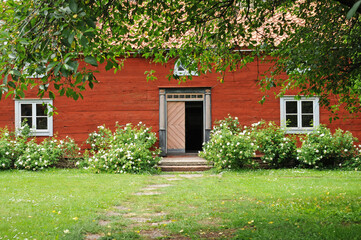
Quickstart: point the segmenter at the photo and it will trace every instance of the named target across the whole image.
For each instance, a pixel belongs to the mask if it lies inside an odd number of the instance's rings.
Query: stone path
[[[162,212],[150,212],[136,213],[132,211],[133,210],[125,206],[114,206],[104,215],[107,219],[113,217],[117,217],[121,216],[122,218],[130,221],[131,223],[125,227],[128,230],[133,230],[133,228],[140,228],[143,226],[147,226],[147,228],[138,231],[136,232],[145,239],[155,239],[165,237],[167,233],[163,229],[158,227],[169,225],[167,224],[172,224],[172,220],[164,220],[168,213]],[[143,188],[138,192],[133,193],[133,195],[138,196],[146,196],[159,195],[163,194],[162,189],[175,186],[171,182],[178,181],[184,179],[198,178],[203,176],[203,174],[178,174],[180,175],[167,174],[158,176],[166,180],[170,183],[168,184],[157,184],[149,185]],[[96,240],[104,236],[104,234],[94,233],[86,233],[83,239],[90,240]],[[111,228],[111,225],[116,223],[116,221],[108,220],[98,220],[98,226],[105,228]],[[151,209],[144,209],[147,210],[153,210]],[[150,225],[153,228],[149,228]]]

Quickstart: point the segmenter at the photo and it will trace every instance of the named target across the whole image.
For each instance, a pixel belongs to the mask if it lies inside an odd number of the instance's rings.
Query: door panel
[[[170,150],[174,150],[174,152],[185,152],[185,102],[168,102],[167,105],[167,147],[168,151]]]

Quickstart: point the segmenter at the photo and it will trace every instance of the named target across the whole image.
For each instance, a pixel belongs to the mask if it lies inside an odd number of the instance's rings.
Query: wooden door
[[[167,105],[167,146],[168,152],[178,152],[180,153],[185,152],[185,102],[168,102]]]

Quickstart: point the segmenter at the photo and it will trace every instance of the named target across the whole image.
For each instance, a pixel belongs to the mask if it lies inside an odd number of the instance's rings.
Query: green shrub
[[[296,158],[297,153],[296,151],[297,147],[295,138],[291,136],[286,136],[286,132],[273,122],[268,122],[262,121],[250,130],[252,134],[256,140],[258,147],[259,151],[264,154],[261,158],[263,163],[267,163],[270,167],[275,168],[292,167],[296,165]]]
[[[351,133],[347,131],[345,132],[338,128],[334,134],[331,133],[330,129],[324,126],[319,126],[315,132],[306,135],[301,141],[303,146],[298,150],[298,158],[301,163],[307,167],[322,168],[333,168],[342,165],[345,161],[349,161],[355,157],[356,148],[353,144],[357,139],[353,137]]]
[[[15,156],[15,154],[13,150],[13,145],[11,137],[9,132],[7,128],[3,128],[5,129],[1,129],[0,134],[0,169],[9,169],[12,167]]]
[[[210,140],[204,144],[202,151],[200,152],[200,156],[204,158],[208,161],[214,163],[214,168],[218,170],[225,169],[237,169],[242,167],[247,164],[254,165],[254,162],[252,158],[256,149],[257,148],[252,139],[249,132],[245,130],[240,126],[237,118],[233,118],[229,116],[217,123],[211,132]]]
[[[352,158],[347,159],[341,166],[349,170],[361,171],[361,145],[358,145],[358,148],[356,145],[354,146],[356,150],[355,152],[355,156]]]
[[[90,134],[87,142],[91,147],[90,151],[85,156],[84,162],[79,163],[81,166],[92,169],[98,172],[129,173],[135,173],[147,171],[153,171],[160,160],[158,156],[160,150],[154,146],[157,140],[155,133],[151,132],[151,130],[141,123],[135,126],[130,123],[123,127],[116,124],[116,129],[113,134],[109,129],[104,126],[99,126],[98,131]]]
[[[68,158],[74,158],[77,154],[79,149],[74,140],[68,137],[64,140],[58,140],[54,137],[44,139],[42,143],[38,144],[34,138],[27,142],[24,150],[17,160],[15,162],[14,166],[19,169],[33,170],[37,170],[46,168],[53,167],[61,160]]]

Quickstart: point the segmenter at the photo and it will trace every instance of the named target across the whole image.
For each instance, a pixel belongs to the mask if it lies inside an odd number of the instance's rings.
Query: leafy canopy
[[[106,63],[106,70],[121,70],[124,59],[134,55],[148,58],[157,63],[164,63],[178,57],[190,71],[197,70],[201,75],[211,71],[221,73],[220,81],[223,81],[226,72],[238,69],[253,61],[269,61],[268,56],[272,56],[272,66],[267,73],[260,73],[260,86],[265,90],[278,86],[280,96],[290,89],[299,89],[299,95],[320,95],[320,103],[335,111],[343,104],[349,112],[356,112],[360,110],[361,65],[360,24],[358,1],[308,0],[299,1],[285,0],[266,1],[262,0],[186,0],[180,1],[168,0],[8,0],[0,3],[2,9],[0,27],[0,95],[23,97],[28,87],[37,87],[39,96],[43,97],[46,92],[50,98],[55,98],[55,92],[76,99],[82,97],[81,93],[88,85],[91,89],[96,81],[94,74],[99,63]],[[148,79],[154,79],[153,71],[148,71]],[[285,71],[289,76],[283,77]],[[246,49],[253,51],[239,51]]]

